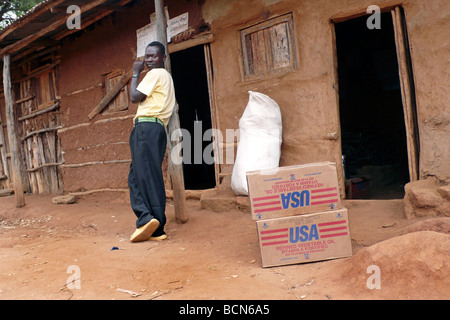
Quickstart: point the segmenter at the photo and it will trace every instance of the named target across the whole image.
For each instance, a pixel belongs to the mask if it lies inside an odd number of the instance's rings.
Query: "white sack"
[[[248,195],[248,189],[246,177],[246,172],[250,171],[277,168],[279,165],[281,151],[282,135],[282,123],[279,105],[273,100],[266,95],[257,92],[249,91],[249,101],[243,114],[239,122],[240,138],[237,150],[236,160],[234,166],[231,179],[231,186],[234,192],[238,195]]]

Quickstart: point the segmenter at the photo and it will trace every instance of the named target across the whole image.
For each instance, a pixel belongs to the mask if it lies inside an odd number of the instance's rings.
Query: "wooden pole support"
[[[17,140],[17,136],[15,128],[14,109],[14,103],[12,95],[11,86],[10,57],[9,53],[3,56],[3,79],[5,102],[6,117],[7,129],[9,141],[13,175],[14,181],[14,191],[16,202],[16,207],[19,208],[25,206],[25,202],[22,171],[21,166],[20,148]]]
[[[189,218],[187,211],[184,181],[182,164],[174,163],[171,158],[174,144],[171,140],[172,133],[176,130],[180,129],[180,125],[178,111],[178,104],[176,103],[167,128],[167,136],[168,154],[169,158],[168,165],[170,175],[172,181],[175,216],[177,223],[186,223]],[[157,39],[166,47],[166,55],[165,66],[167,71],[171,73],[171,67],[169,54],[167,48],[168,48],[167,35],[166,31],[167,29],[167,23],[164,11],[164,0],[155,0],[155,7],[157,30]]]

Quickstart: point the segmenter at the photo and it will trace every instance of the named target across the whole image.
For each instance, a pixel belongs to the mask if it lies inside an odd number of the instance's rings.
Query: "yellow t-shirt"
[[[138,109],[134,119],[144,116],[147,117],[155,117],[161,120],[165,126],[167,125],[175,104],[175,92],[172,78],[169,72],[168,72],[163,68],[154,68],[147,73],[136,89],[148,97],[139,103]]]

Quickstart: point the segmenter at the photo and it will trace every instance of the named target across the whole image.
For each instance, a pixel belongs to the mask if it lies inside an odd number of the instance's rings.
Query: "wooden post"
[[[391,12],[393,20],[395,41],[396,41],[396,47],[399,70],[399,74],[401,94],[402,98],[406,130],[407,150],[410,178],[411,183],[419,179],[418,145],[416,144],[415,119],[413,110],[414,106],[412,96],[412,80],[408,68],[409,67],[407,63],[408,60],[406,51],[410,49],[405,46],[405,38],[407,35],[402,25],[402,18],[399,6],[396,6]]]
[[[3,56],[3,80],[5,100],[6,119],[9,141],[11,157],[13,177],[14,177],[14,191],[16,202],[16,207],[19,208],[25,206],[25,201],[23,183],[23,177],[21,167],[20,149],[18,143],[15,127],[14,112],[14,103],[12,95],[11,86],[10,57],[9,53]]]
[[[171,177],[173,190],[173,198],[176,222],[181,223],[186,223],[189,219],[187,211],[182,164],[177,164],[172,161],[171,157],[174,146],[174,142],[171,141],[172,134],[175,130],[180,129],[180,125],[178,111],[178,104],[176,103],[167,128],[167,133],[168,155],[169,159],[168,163],[169,171]],[[168,52],[167,31],[167,23],[164,11],[164,0],[155,0],[155,7],[157,30],[157,38],[165,47],[167,52],[166,53],[165,67],[167,71],[171,73],[170,57]]]

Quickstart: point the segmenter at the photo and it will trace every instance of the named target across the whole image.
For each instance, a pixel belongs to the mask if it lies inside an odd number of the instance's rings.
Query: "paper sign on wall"
[[[155,14],[153,13],[150,18],[151,23],[141,28],[136,31],[137,37],[137,58],[144,57],[145,53],[146,46],[151,42],[157,40],[157,31]],[[168,19],[168,12],[166,6],[165,10],[168,27],[167,28],[167,39],[169,43],[172,37],[178,34],[187,30],[189,26],[188,22],[189,18],[188,13],[185,13],[171,19]]]
[[[185,13],[169,20],[168,23],[168,27],[167,34],[168,42],[174,36],[187,30],[189,25],[188,24],[188,13]]]
[[[145,54],[145,50],[147,45],[152,41],[153,41],[157,39],[157,33],[156,24],[151,23],[141,28],[136,31],[137,35],[137,58],[143,57]]]

